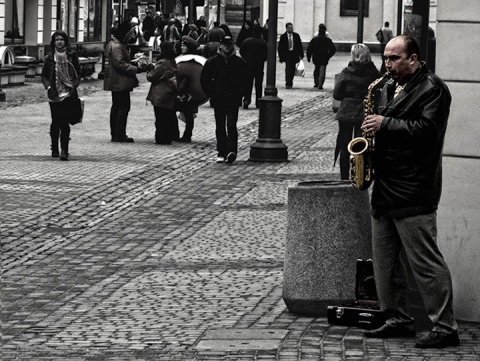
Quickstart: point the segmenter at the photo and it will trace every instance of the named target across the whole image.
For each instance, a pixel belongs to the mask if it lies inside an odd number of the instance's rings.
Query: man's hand
[[[361,126],[361,129],[366,133],[379,131],[381,127],[381,125],[384,119],[384,117],[380,115],[370,115],[365,118],[365,119]]]

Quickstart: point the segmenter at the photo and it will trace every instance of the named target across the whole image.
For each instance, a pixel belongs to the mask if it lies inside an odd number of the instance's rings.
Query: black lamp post
[[[363,43],[364,22],[364,0],[358,0],[358,13],[357,32],[357,43]]]
[[[5,92],[1,89],[1,82],[0,85],[0,101],[6,101],[6,96]],[[2,63],[0,60],[0,79],[1,77],[1,71]]]
[[[220,25],[221,21],[221,0],[218,0],[217,3],[217,21]]]
[[[277,26],[278,0],[269,0],[269,25],[267,71],[267,75],[265,92],[265,96],[259,99],[260,110],[259,113],[259,131],[258,139],[251,147],[249,160],[259,162],[281,162],[288,161],[288,148],[282,141],[280,137],[281,129],[281,107],[282,99],[278,98],[277,94],[276,81],[276,59],[277,37]]]

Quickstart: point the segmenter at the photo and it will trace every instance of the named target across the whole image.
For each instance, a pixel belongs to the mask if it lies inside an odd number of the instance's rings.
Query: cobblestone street
[[[324,92],[313,88],[313,65],[307,63],[306,78],[295,78],[293,90],[284,89],[284,64],[277,64],[277,84],[282,104],[282,140],[288,146],[289,163],[257,163],[248,161],[250,146],[258,137],[258,109],[239,110],[239,154],[235,164],[216,164],[215,124],[212,109],[207,103],[199,108],[191,144],[155,145],[153,107],[145,101],[149,86],[143,73],[138,75],[142,85],[132,92],[132,107],[126,131],[136,142],[132,144],[110,142],[109,117],[111,98],[99,79],[82,82],[80,93],[85,99],[84,123],[72,126],[69,162],[51,158],[49,134],[50,114],[45,91],[38,78],[22,86],[4,88],[8,100],[0,105],[0,127],[3,140],[0,144],[1,253],[2,360],[102,361],[107,360],[403,360],[480,360],[480,324],[460,322],[460,347],[440,350],[421,350],[414,347],[415,339],[365,339],[362,329],[329,325],[326,318],[302,317],[289,313],[282,298],[282,274],[286,228],[288,186],[302,181],[339,178],[339,169],[332,166],[337,126],[331,106],[334,74],[348,64],[349,54],[340,53],[333,58],[327,69],[327,80]]]

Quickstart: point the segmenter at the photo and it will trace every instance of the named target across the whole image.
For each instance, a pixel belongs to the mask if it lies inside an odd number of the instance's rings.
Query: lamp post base
[[[0,101],[6,101],[6,94],[1,88],[0,91]]]
[[[252,145],[251,145],[249,161],[260,162],[284,162],[288,161],[288,148],[282,141],[280,137],[281,111],[281,106],[282,100],[275,95],[267,95],[260,99],[259,100],[260,105],[259,126],[259,136],[256,142]]]

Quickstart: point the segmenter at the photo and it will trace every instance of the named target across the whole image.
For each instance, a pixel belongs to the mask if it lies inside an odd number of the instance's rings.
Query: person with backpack
[[[387,43],[394,37],[392,31],[389,27],[389,22],[385,22],[383,27],[376,32],[376,37],[379,42],[380,42],[381,50],[382,57]],[[381,70],[382,74],[386,72],[386,69],[384,61],[382,61]]]

